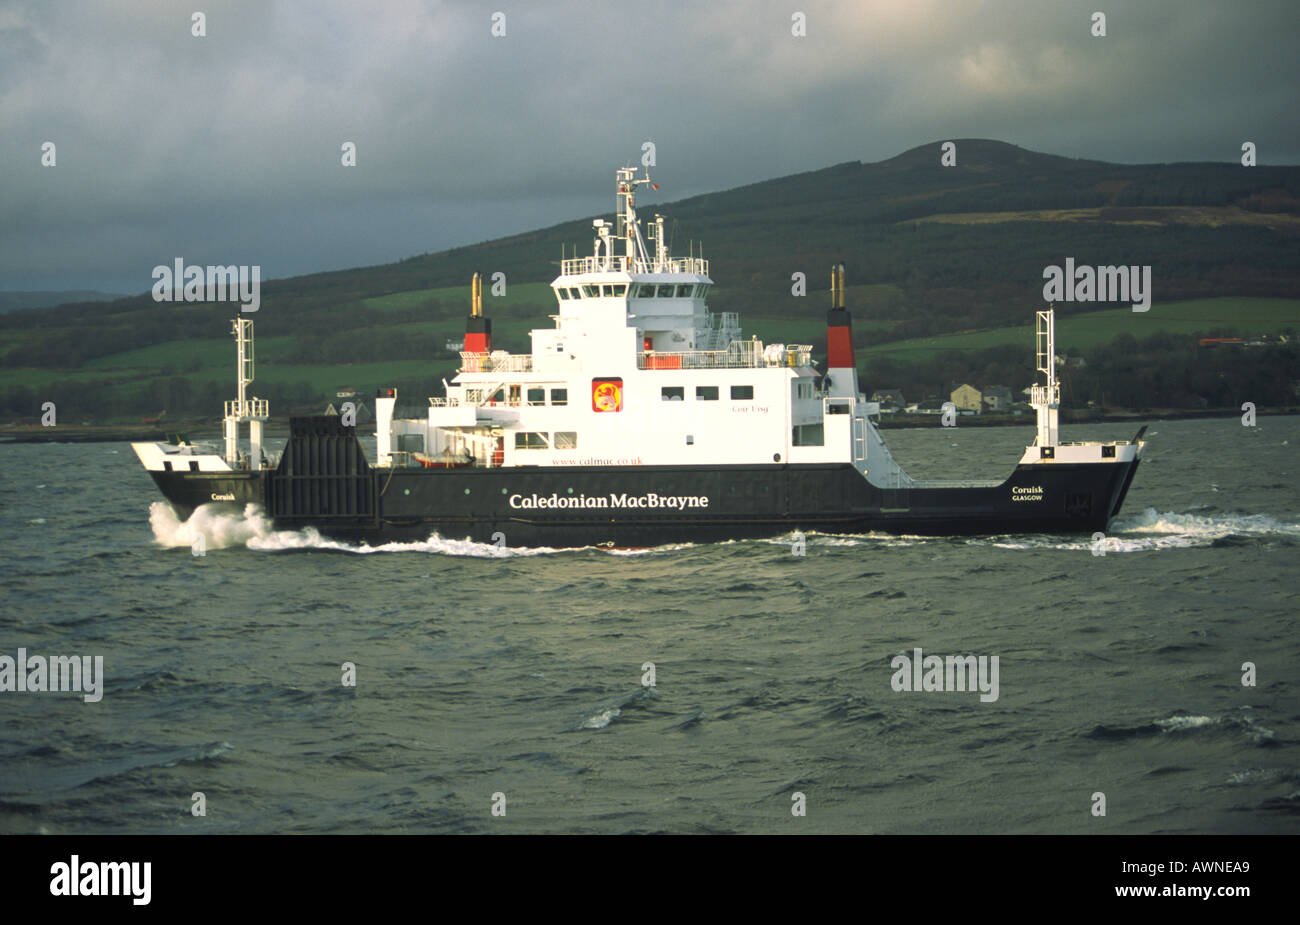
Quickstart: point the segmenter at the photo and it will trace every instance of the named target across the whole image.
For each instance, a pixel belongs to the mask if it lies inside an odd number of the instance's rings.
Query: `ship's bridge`
[[[552,284],[559,307],[555,330],[570,333],[582,328],[598,329],[610,324],[635,327],[641,352],[720,348],[727,344],[718,342],[723,319],[713,317],[706,308],[707,292],[713,281],[708,277],[708,262],[700,257],[654,262],[621,257],[588,257],[563,260],[561,274]],[[534,352],[538,347],[537,336],[547,332],[534,332]],[[543,338],[542,352],[551,344]]]

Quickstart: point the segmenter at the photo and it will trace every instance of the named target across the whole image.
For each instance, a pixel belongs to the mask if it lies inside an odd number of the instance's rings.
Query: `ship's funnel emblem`
[[[622,410],[622,402],[623,382],[621,378],[592,379],[592,411],[597,412],[618,412]]]

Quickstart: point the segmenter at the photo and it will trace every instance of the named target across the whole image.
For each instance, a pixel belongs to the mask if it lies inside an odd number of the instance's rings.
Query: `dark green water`
[[[211,539],[206,557],[191,556],[186,526],[175,523],[127,445],[0,446],[10,476],[0,488],[0,654],[103,655],[106,681],[98,704],[73,693],[0,693],[0,832],[655,832],[1098,833],[1300,831],[1300,639],[1295,592],[1300,566],[1299,418],[1263,418],[1253,430],[1234,420],[1154,422],[1145,458],[1105,556],[1094,556],[1088,537],[945,539],[810,536],[802,557],[785,541],[673,547],[643,552],[497,550],[447,538],[364,553],[296,534],[271,534],[253,518],[201,524]],[[905,466],[919,477],[1005,475],[1033,434],[1027,428],[890,430],[885,436]],[[976,692],[895,692],[891,658],[912,652],[999,657],[999,698],[984,703]],[[1127,437],[1111,424],[1070,428],[1068,439]],[[356,664],[356,688],[340,684],[342,662]],[[1255,663],[1257,686],[1241,685],[1243,662]],[[207,816],[190,814],[194,792],[206,795]],[[793,794],[804,794],[807,816],[791,815]],[[643,687],[643,663],[654,662],[655,687]],[[1105,793],[1106,816],[1091,814],[1096,792]],[[496,793],[505,794],[505,816],[491,814]]]

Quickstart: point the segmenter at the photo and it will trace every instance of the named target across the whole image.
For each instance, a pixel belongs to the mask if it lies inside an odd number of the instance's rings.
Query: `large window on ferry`
[[[569,297],[569,290],[565,287],[560,287],[556,290],[561,301],[562,300],[567,300]]]
[[[730,396],[732,400],[753,400],[753,387],[750,385],[734,385],[730,387]]]
[[[581,295],[580,289],[577,287],[570,287],[568,291],[569,291],[571,299],[579,299]]]
[[[673,296],[675,287],[671,285],[660,285],[658,288],[658,298],[672,298]]]
[[[585,297],[592,298],[599,297],[599,286],[589,284],[581,287]]]
[[[719,390],[717,386],[697,386],[695,394],[696,400],[709,401],[716,401],[719,397]]]
[[[676,298],[688,298],[692,296],[693,286],[689,285],[678,285],[676,288]]]
[[[515,432],[515,449],[545,449],[549,447],[549,443],[547,438],[547,434],[543,432]]]
[[[651,298],[655,297],[656,286],[652,285],[641,284],[636,287],[635,296],[639,298]]]
[[[621,297],[625,296],[628,288],[626,284],[615,284],[613,287],[614,292],[613,293],[615,297]]]
[[[567,449],[577,449],[577,436],[576,432],[554,432],[554,448],[558,450]]]
[[[615,293],[613,285],[609,284],[602,285],[602,295],[605,297],[613,297]]]
[[[550,403],[554,406],[567,406],[567,388],[553,388],[550,392]]]
[[[529,388],[527,391],[527,404],[530,406],[544,405],[546,392],[544,388]]]
[[[684,401],[684,387],[662,387],[661,394],[662,401]]]

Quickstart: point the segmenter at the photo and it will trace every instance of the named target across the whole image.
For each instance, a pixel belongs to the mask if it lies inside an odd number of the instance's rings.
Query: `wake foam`
[[[249,503],[241,514],[234,513],[229,505],[202,505],[183,523],[165,501],[151,503],[150,521],[156,543],[165,547],[192,547],[199,534],[203,534],[206,550],[242,547],[259,551],[318,549],[363,554],[382,552],[415,552],[479,558],[505,558],[598,550],[614,556],[638,556],[694,549],[697,544],[679,543],[640,549],[513,547],[440,537],[436,533],[421,541],[355,545],[322,537],[316,529],[276,530],[259,505]],[[1260,514],[1223,514],[1216,516],[1191,513],[1158,512],[1152,507],[1141,512],[1117,518],[1106,540],[1105,553],[1131,553],[1165,549],[1239,545],[1278,539],[1300,543],[1300,525]],[[1010,549],[1091,550],[1092,540],[1086,536],[1035,535],[952,538],[875,533],[844,535],[809,533],[803,536],[808,546],[897,548],[952,543]],[[798,538],[794,532],[758,543],[788,547]],[[735,540],[711,545],[734,545]]]
[[[249,544],[252,540],[274,534],[271,524],[256,504],[247,504],[242,515],[232,514],[228,508],[215,505],[202,505],[184,522],[180,521],[175,512],[167,502],[153,502],[150,507],[150,522],[157,544],[167,547],[192,547],[196,539],[202,534],[206,549],[220,549]]]
[[[1177,548],[1243,545],[1275,539],[1300,541],[1300,524],[1283,521],[1261,514],[1223,514],[1216,516],[1188,513],[1157,512],[1153,507],[1140,512],[1116,518],[1106,540],[1105,553],[1125,553]],[[940,537],[890,534],[878,532],[839,535],[810,532],[804,535],[808,546],[835,547],[870,546],[880,548],[894,548],[957,543],[1017,550],[1028,549],[1092,550],[1092,537],[1037,534],[973,537]],[[784,536],[761,541],[768,544],[788,547],[798,538],[794,532]]]
[[[152,502],[150,510],[150,522],[156,542],[161,546],[191,548],[199,534],[203,535],[206,550],[240,547],[258,551],[283,551],[317,549],[359,554],[386,552],[408,552],[482,558],[506,558],[589,551],[597,548],[508,547],[462,539],[447,539],[434,534],[422,541],[392,542],[379,545],[356,545],[323,537],[314,527],[297,530],[276,530],[259,505],[250,503],[237,515],[229,505],[201,505],[186,521],[181,522],[167,502]],[[686,548],[687,543],[675,546],[641,550],[601,550],[615,555],[638,555],[668,549]]]
[[[1187,513],[1158,512],[1153,508],[1147,508],[1142,512],[1118,517],[1113,523],[1108,552],[1114,547],[1121,552],[1168,548],[1213,546],[1230,538],[1240,538],[1247,541],[1255,541],[1282,538],[1300,541],[1300,524],[1285,522],[1264,514],[1222,514],[1215,516]]]

